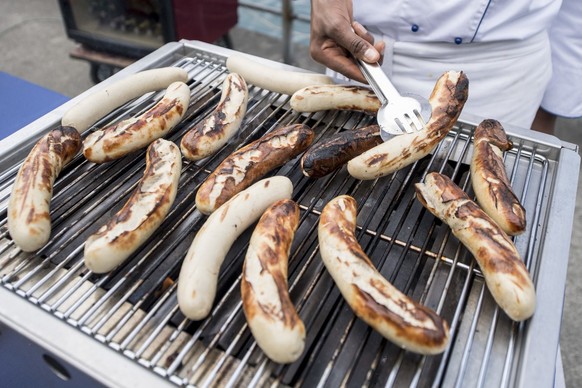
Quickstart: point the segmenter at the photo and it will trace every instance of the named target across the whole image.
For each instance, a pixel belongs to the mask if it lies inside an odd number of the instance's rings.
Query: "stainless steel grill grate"
[[[20,164],[7,165],[0,177],[0,284],[87,335],[87,340],[98,341],[123,354],[126,358],[178,385],[208,385],[373,386],[507,386],[528,381],[532,377],[530,357],[540,327],[554,326],[543,317],[549,308],[543,297],[533,320],[520,324],[513,323],[495,305],[470,254],[452,236],[448,228],[423,209],[415,198],[413,185],[431,171],[443,171],[471,194],[468,165],[472,150],[473,123],[460,122],[432,155],[390,176],[374,181],[356,181],[344,169],[319,180],[308,179],[301,174],[297,158],[272,174],[287,175],[294,183],[294,198],[301,206],[301,222],[293,245],[289,266],[290,294],[306,326],[307,340],[303,358],[287,367],[270,362],[257,347],[246,325],[239,293],[241,268],[251,230],[238,239],[221,269],[216,304],[209,318],[200,322],[189,322],[179,311],[176,299],[176,283],[181,262],[196,232],[206,220],[194,207],[194,196],[199,185],[228,153],[281,125],[302,121],[316,130],[316,142],[335,132],[366,125],[373,119],[361,113],[335,112],[301,115],[289,109],[288,98],[251,86],[249,108],[240,135],[217,155],[197,163],[185,162],[174,207],[156,234],[120,268],[104,276],[94,275],[83,266],[83,242],[120,208],[142,175],[145,164],[144,152],[98,166],[77,155],[56,182],[52,206],[53,232],[50,242],[36,254],[21,253],[11,241],[6,228],[6,206],[10,186]],[[350,194],[358,200],[358,236],[362,246],[379,269],[396,287],[439,312],[451,325],[452,344],[442,356],[423,357],[399,350],[353,316],[319,258],[317,239],[318,215],[327,201],[339,194]],[[527,209],[528,231],[514,240],[539,289],[540,266],[553,258],[542,255],[550,221],[550,207],[560,172],[558,163],[565,151],[559,147],[510,133],[516,147],[505,155],[513,186]],[[168,137],[177,143],[187,129],[212,111],[220,98],[220,88],[227,71],[224,64],[226,50],[214,52],[186,43],[182,49],[160,58],[159,66],[172,64],[189,70],[192,99],[184,121]],[[152,93],[122,107],[101,120],[96,127],[144,111],[162,96],[162,92]],[[551,365],[541,373],[554,373]]]

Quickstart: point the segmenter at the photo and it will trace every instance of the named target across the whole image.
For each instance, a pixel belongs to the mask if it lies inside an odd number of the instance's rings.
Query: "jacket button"
[[[413,32],[417,32],[419,30],[419,26],[417,24],[413,24],[411,27],[411,31]]]
[[[462,42],[462,38],[460,37],[456,37],[454,40],[455,43],[457,44],[461,44]]]

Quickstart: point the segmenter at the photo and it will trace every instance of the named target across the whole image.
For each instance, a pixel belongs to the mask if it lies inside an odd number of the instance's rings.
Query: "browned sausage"
[[[323,262],[346,301],[357,316],[393,343],[405,349],[422,354],[438,354],[445,350],[449,342],[449,333],[448,324],[432,310],[416,302],[398,290],[378,272],[359,244],[355,236],[357,208],[355,200],[349,196],[343,195],[335,198],[326,205],[321,213],[318,230],[320,251]]]
[[[472,184],[479,204],[488,215],[509,235],[517,235],[523,233],[526,228],[526,212],[512,189],[510,181],[507,176],[503,158],[503,152],[512,149],[512,143],[508,138],[502,125],[497,120],[483,120],[476,129],[474,137],[474,151],[470,167]]]
[[[30,252],[42,248],[50,238],[51,230],[50,204],[52,196],[54,182],[65,165],[70,162],[80,150],[82,146],[81,136],[75,128],[66,126],[51,130],[37,142],[24,161],[15,179],[8,205],[8,213],[7,218],[10,235],[18,247],[24,251]]]
[[[234,136],[240,127],[246,111],[248,99],[248,89],[245,80],[239,75],[235,73],[230,73],[223,82],[223,88],[220,101],[214,111],[204,120],[189,130],[183,137],[181,141],[180,146],[182,153],[187,159],[194,160],[199,160],[212,155],[216,152]]]
[[[84,248],[84,260],[87,267],[95,273],[105,273],[111,271],[122,263],[146,241],[158,228],[167,216],[176,197],[181,170],[182,162],[180,150],[173,142],[163,139],[156,139],[148,148],[146,154],[146,169],[136,188],[121,210],[116,213],[107,224],[103,225],[98,231],[87,238]]]
[[[454,235],[466,246],[476,259],[483,273],[487,286],[493,297],[510,318],[516,321],[521,321],[527,319],[533,315],[536,302],[535,290],[528,272],[514,244],[498,225],[460,188],[447,176],[436,173],[431,173],[426,176],[424,183],[416,183],[417,199],[432,213],[450,226]]]
[[[88,160],[97,163],[102,163],[120,158],[132,152],[146,147],[155,140],[166,135],[180,122],[188,107],[190,96],[190,89],[184,82],[175,82],[169,85],[163,98],[149,110],[139,116],[130,118],[91,133],[85,140],[83,146],[83,153]]]
[[[244,312],[250,329],[259,346],[269,358],[278,363],[290,363],[296,361],[303,353],[305,338],[305,327],[295,309],[288,292],[287,276],[288,258],[295,232],[298,226],[300,213],[298,205],[290,199],[284,199],[275,203],[265,211],[253,231],[245,259],[241,283],[241,293]]]
[[[429,99],[432,111],[432,115],[424,130],[396,136],[369,150],[356,157],[348,162],[348,171],[354,178],[364,180],[375,179],[392,173],[406,166],[411,164],[429,154],[439,143],[453,127],[462,110],[467,99],[469,82],[466,75],[462,72],[448,71],[439,78]]]
[[[305,150],[313,142],[314,132],[307,126],[300,123],[279,128],[229,155],[208,177],[198,190],[196,197],[196,204],[199,210],[206,215],[211,213],[237,193],[243,190],[261,178],[270,171],[282,165]]]

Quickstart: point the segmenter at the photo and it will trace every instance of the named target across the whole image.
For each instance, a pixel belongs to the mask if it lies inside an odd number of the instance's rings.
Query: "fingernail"
[[[378,61],[378,56],[377,52],[373,49],[372,48],[368,48],[364,53],[364,59],[368,62]]]

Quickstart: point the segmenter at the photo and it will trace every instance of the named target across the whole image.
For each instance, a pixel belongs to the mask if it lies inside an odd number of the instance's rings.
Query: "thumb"
[[[357,58],[369,63],[379,62],[381,55],[372,43],[374,40],[370,33],[358,22],[353,22],[352,27],[346,31],[345,37],[345,43],[344,47],[349,51]]]

